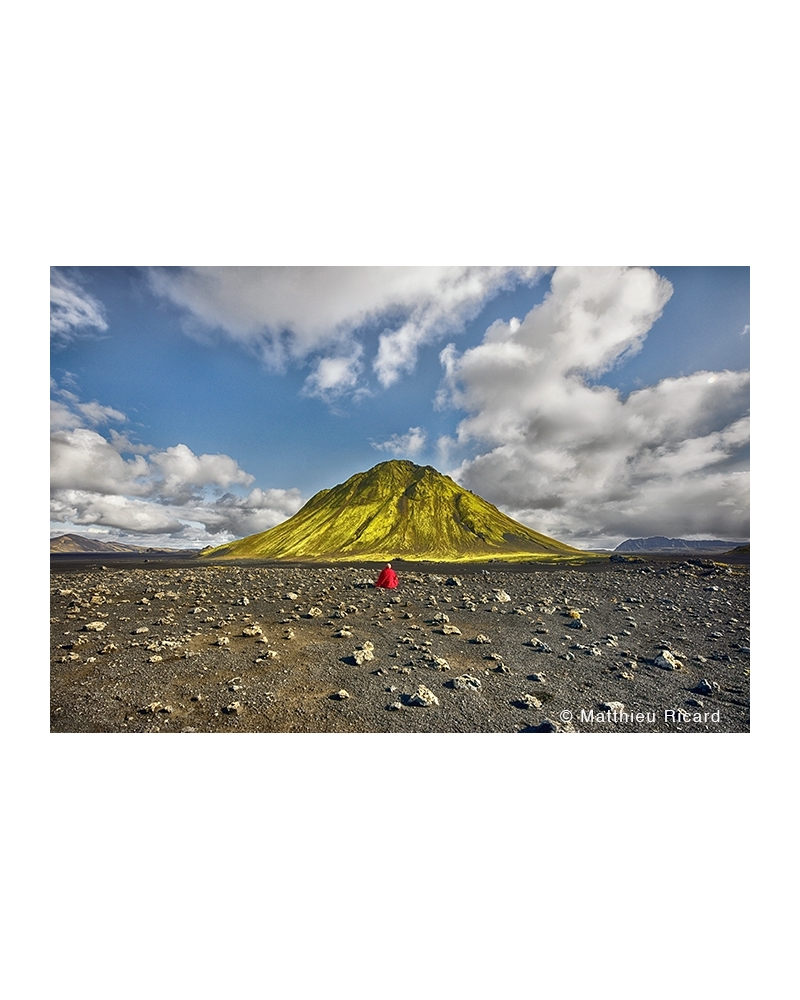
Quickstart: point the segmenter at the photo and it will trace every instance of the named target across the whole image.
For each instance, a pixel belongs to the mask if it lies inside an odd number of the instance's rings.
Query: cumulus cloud
[[[196,455],[184,444],[179,444],[152,454],[149,459],[151,468],[156,470],[156,478],[152,488],[165,498],[178,501],[187,500],[194,495],[197,487],[219,487],[226,488],[233,484],[250,485],[255,478],[240,468],[234,459],[224,454],[210,454]]]
[[[103,305],[93,296],[80,287],[77,281],[70,279],[56,268],[51,268],[50,277],[50,317],[51,337],[54,342],[68,343],[79,333],[91,329],[103,331],[108,328],[105,318]]]
[[[418,455],[425,446],[427,438],[426,432],[421,427],[411,427],[406,434],[393,435],[384,442],[371,442],[373,448],[390,453],[399,458],[412,458]]]
[[[475,316],[490,297],[520,281],[535,283],[546,269],[529,267],[190,267],[152,269],[149,273],[152,290],[185,309],[203,328],[223,330],[232,339],[256,349],[268,363],[279,368],[291,360],[301,361],[316,355],[320,357],[306,387],[312,394],[337,393],[353,388],[360,373],[361,333],[367,324],[384,323],[373,367],[382,385],[387,386],[414,369],[420,345],[434,342]]]
[[[563,268],[555,271],[547,298],[519,324],[494,323],[478,346],[460,355],[451,344],[440,355],[446,378],[438,403],[462,408],[468,414],[457,427],[457,444],[479,452],[452,472],[462,483],[536,528],[567,540],[598,544],[636,534],[702,534],[736,538],[748,536],[747,415],[749,404],[748,372],[700,372],[681,378],[667,379],[623,397],[613,389],[589,381],[638,349],[672,292],[669,283],[647,268]]]
[[[124,541],[126,536],[137,536],[136,543],[196,546],[200,544],[219,543],[270,528],[295,513],[303,503],[298,489],[253,489],[244,497],[230,492],[230,488],[251,486],[255,478],[225,454],[195,454],[185,443],[162,449],[132,443],[125,434],[110,430],[110,441],[98,430],[84,424],[125,419],[123,413],[97,403],[84,404],[72,393],[62,391],[60,400],[51,401],[51,520],[59,524],[109,529],[106,536]]]
[[[355,388],[363,367],[359,359],[362,353],[361,345],[355,345],[350,355],[338,355],[320,358],[316,362],[313,370],[306,380],[304,387],[304,394],[324,398],[339,395],[344,392]]]
[[[149,545],[206,543],[217,544],[273,527],[297,511],[303,503],[298,490],[267,490],[253,489],[246,498],[227,494],[217,499],[181,505],[167,505],[157,500],[96,493],[89,490],[56,490],[51,499],[51,518],[53,522],[84,526],[101,526],[117,530],[111,537],[122,538],[126,535],[137,535],[136,543]]]

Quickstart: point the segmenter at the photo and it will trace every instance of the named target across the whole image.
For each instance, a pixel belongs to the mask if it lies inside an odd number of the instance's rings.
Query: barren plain
[[[566,567],[493,563],[468,567],[396,562],[401,584],[394,592],[373,588],[379,565],[344,566],[209,564],[197,559],[101,557],[51,560],[51,733],[213,733],[272,732],[389,733],[749,733],[749,564],[742,560],[645,558]]]

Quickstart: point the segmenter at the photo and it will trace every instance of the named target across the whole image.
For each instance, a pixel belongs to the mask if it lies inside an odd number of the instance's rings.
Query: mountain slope
[[[587,554],[526,527],[429,466],[422,467],[407,461],[388,461],[356,475],[336,487],[317,493],[296,515],[272,529],[204,552],[212,558],[348,561],[381,561],[399,557],[405,560],[474,561],[495,557],[507,559],[544,558],[587,558]]]
[[[645,553],[718,552],[729,551],[735,543],[721,540],[711,539],[696,541],[660,536],[653,536],[646,538],[628,539],[617,546],[614,552],[640,552]]]
[[[106,553],[144,551],[144,549],[113,542],[104,542],[97,539],[90,539],[74,533],[69,533],[50,538],[50,552],[54,553],[63,552]]]

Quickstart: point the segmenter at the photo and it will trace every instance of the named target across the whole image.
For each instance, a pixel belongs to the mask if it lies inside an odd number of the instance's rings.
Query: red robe
[[[390,567],[385,567],[380,573],[375,583],[375,588],[386,588],[393,589],[397,587],[398,583],[398,578],[396,572]]]

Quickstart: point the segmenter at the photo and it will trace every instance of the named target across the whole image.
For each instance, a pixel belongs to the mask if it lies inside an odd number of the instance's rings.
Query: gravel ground
[[[374,589],[378,566],[335,567],[199,565],[195,562],[109,561],[105,564],[65,560],[51,565],[51,732],[606,732],[749,732],[749,567],[701,559],[606,562],[594,566],[561,568],[491,564],[481,567],[438,567],[396,563],[401,583],[395,592]]]

